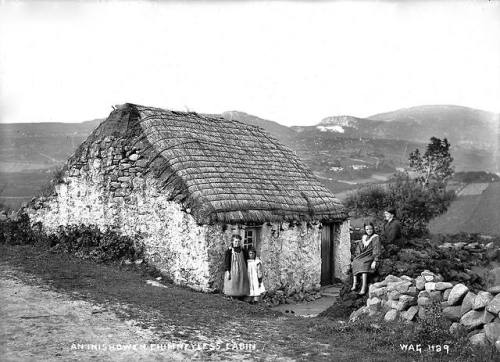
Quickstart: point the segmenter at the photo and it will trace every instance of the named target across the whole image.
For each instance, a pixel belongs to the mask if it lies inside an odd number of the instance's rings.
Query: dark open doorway
[[[336,235],[336,229],[337,229],[335,224],[324,224],[322,229],[321,244],[321,285],[332,285],[334,278],[334,242]]]

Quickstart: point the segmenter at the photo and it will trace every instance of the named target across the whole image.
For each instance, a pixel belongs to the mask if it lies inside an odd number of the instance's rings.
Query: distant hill
[[[76,148],[91,132],[103,119],[97,119],[80,123],[28,123],[0,124],[0,172],[13,172],[34,169],[44,169],[51,168],[58,164],[62,163],[73,153]]]
[[[262,128],[277,138],[282,142],[288,145],[295,138],[296,134],[294,130],[289,127],[280,124],[274,121],[267,120],[248,114],[244,112],[236,111],[229,111],[221,113],[223,118],[230,120],[235,120],[251,125],[257,126]]]
[[[432,136],[446,138],[455,146],[489,150],[493,146],[497,146],[500,140],[500,114],[459,106],[443,105],[436,105],[432,106],[421,106],[403,109],[374,115],[367,118],[360,118],[349,116],[335,116],[325,118],[314,127],[323,132],[328,131],[352,136],[404,140],[420,143],[427,143]],[[295,127],[296,130],[301,130],[305,127]]]
[[[457,171],[481,171],[500,172],[499,115],[466,107],[437,105],[413,107],[375,115],[368,118],[360,118],[346,115],[327,117],[314,126],[301,126],[289,127],[239,111],[223,112],[222,117],[261,127],[297,153],[319,179],[335,193],[358,187],[366,183],[383,182],[397,170],[406,167],[409,153],[416,148],[424,149],[431,136],[446,137],[451,141],[455,167]],[[0,188],[1,194],[10,198],[27,198],[36,191],[36,185],[42,185],[50,175],[50,170],[63,163],[103,119],[78,123],[42,123],[0,124]]]
[[[360,118],[349,116],[336,116],[324,118],[316,126],[302,127],[292,127],[298,132],[317,133],[331,133],[338,137],[403,140],[416,144],[427,144],[431,137],[447,138],[452,146],[452,154],[455,160],[454,164],[457,170],[468,170],[473,171],[488,170],[492,172],[500,172],[500,114],[465,107],[448,105],[433,105],[408,108],[375,115],[365,118]]]
[[[466,107],[451,105],[427,105],[402,109],[390,112],[378,114],[368,117],[371,120],[387,122],[385,128],[378,122],[377,127],[383,129],[386,138],[405,139],[417,142],[426,142],[431,136],[446,137],[453,145],[484,149],[489,149],[494,145],[498,146],[500,139],[500,114],[493,113],[481,110]]]

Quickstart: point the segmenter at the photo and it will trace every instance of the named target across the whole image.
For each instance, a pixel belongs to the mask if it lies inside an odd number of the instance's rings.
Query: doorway
[[[321,285],[329,285],[333,284],[334,277],[334,241],[336,236],[336,232],[337,228],[335,224],[324,224],[322,229],[321,240]]]

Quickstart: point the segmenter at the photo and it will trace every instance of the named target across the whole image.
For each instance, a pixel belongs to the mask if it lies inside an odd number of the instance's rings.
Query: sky
[[[313,125],[326,116],[347,115],[362,117],[406,107],[428,104],[453,104],[500,112],[500,1],[364,1],[348,2],[263,1],[119,2],[107,1],[26,2],[0,1],[0,122],[76,122],[107,117],[114,105],[128,102],[171,109],[211,113],[239,110],[288,125]]]

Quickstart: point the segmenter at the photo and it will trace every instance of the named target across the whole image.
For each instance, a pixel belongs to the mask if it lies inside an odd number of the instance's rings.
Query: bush
[[[44,235],[42,235],[37,228],[32,228],[29,221],[29,217],[23,213],[17,220],[12,220],[8,219],[6,220],[0,221],[0,243],[5,244],[15,245],[34,244],[40,240],[44,239]]]
[[[90,259],[97,262],[105,262],[126,259],[140,259],[142,256],[142,248],[135,243],[133,239],[128,236],[120,235],[110,229],[103,232],[96,226],[78,225],[71,225],[64,227],[60,227],[56,235],[56,243],[54,249],[73,254],[78,257],[85,259]]]
[[[439,184],[433,184],[422,186],[417,180],[413,180],[406,174],[401,173],[396,175],[393,181],[385,188],[381,186],[370,186],[359,190],[351,194],[346,198],[345,203],[346,207],[352,211],[355,217],[372,217],[379,223],[383,223],[383,212],[389,207],[395,207],[397,211],[397,218],[400,220],[403,234],[406,238],[413,237],[418,237],[427,233],[427,225],[431,219],[446,212],[454,197],[454,193],[446,190]]]
[[[63,167],[57,167],[57,168],[53,170],[51,177],[49,182],[42,186],[38,193],[39,196],[46,197],[53,195],[55,191],[55,186],[64,182],[64,177],[66,169]]]
[[[88,259],[98,262],[107,262],[127,259],[134,260],[143,258],[143,248],[142,244],[129,236],[121,235],[112,230],[101,231],[97,226],[79,225],[60,226],[56,233],[44,233],[40,224],[31,225],[28,216],[24,214],[17,221],[9,220],[0,222],[0,242],[12,245],[25,245],[40,244],[52,248],[53,251],[57,251],[69,253],[84,259]]]

